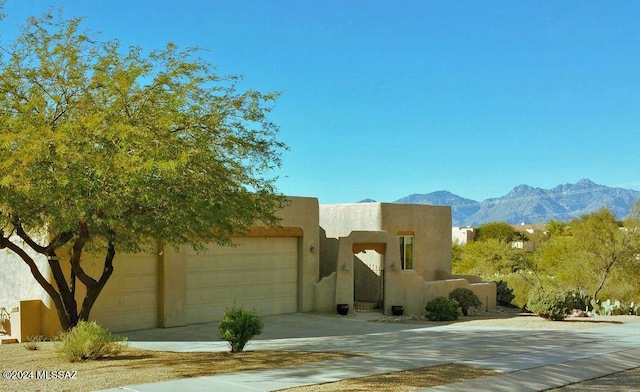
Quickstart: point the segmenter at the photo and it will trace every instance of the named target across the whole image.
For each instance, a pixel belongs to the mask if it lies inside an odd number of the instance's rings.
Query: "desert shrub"
[[[635,304],[633,301],[627,306],[628,308],[628,313],[629,315],[633,315],[640,316],[640,302],[639,304]]]
[[[525,308],[528,300],[529,294],[532,288],[532,286],[528,280],[523,278],[525,277],[529,278],[526,272],[516,272],[502,276],[503,280],[507,283],[509,288],[512,289],[515,296],[511,303],[519,308]]]
[[[545,290],[539,287],[536,287],[531,290],[527,304],[527,308],[541,317],[555,321],[562,321],[570,313],[572,309],[569,298],[566,292],[558,289],[551,289]]]
[[[33,336],[29,336],[24,343],[24,347],[28,350],[33,351],[39,350],[40,348],[40,343],[46,341],[47,339],[43,336],[39,335],[35,335]]]
[[[117,356],[123,349],[126,338],[122,338],[112,334],[94,321],[90,322],[81,320],[74,328],[59,335],[59,340],[58,350],[61,355],[70,362],[86,360],[92,360],[107,357]]]
[[[226,310],[219,325],[219,334],[222,339],[227,341],[231,348],[231,352],[242,352],[246,344],[255,336],[261,334],[264,327],[263,322],[258,314],[254,311],[248,311],[240,307],[235,306]]]
[[[427,303],[425,308],[426,314],[426,318],[432,321],[450,321],[457,320],[459,314],[458,307],[458,303],[446,297],[437,297]]]
[[[570,308],[571,311],[573,309],[588,310],[591,300],[590,296],[582,291],[570,291],[566,293],[567,299],[567,304]]]
[[[473,291],[467,288],[456,288],[449,293],[449,298],[453,300],[457,303],[461,310],[463,315],[466,316],[468,315],[468,309],[472,307],[477,308],[483,305],[481,301]]]
[[[505,306],[513,306],[512,303],[515,297],[513,293],[514,290],[508,286],[508,282],[501,280],[496,282],[496,301],[498,305]]]
[[[588,312],[592,315],[600,315],[604,316],[617,315],[638,315],[638,311],[640,311],[640,307],[632,302],[629,304],[624,304],[617,300],[612,301],[608,298],[606,301],[602,301],[591,299],[590,303],[592,311]]]

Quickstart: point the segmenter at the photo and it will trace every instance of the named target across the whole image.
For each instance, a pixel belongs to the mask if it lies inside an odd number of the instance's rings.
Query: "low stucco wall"
[[[492,282],[484,282],[482,283],[478,283],[470,284],[469,287],[480,299],[483,303],[483,310],[495,310],[496,306],[496,284]]]
[[[447,297],[452,290],[462,287],[470,289],[479,297],[483,304],[481,310],[490,310],[495,309],[496,303],[496,287],[494,283],[480,283],[470,284],[468,280],[462,278],[432,281],[425,281],[414,271],[402,271],[402,284],[405,310],[405,314],[424,314],[427,302],[437,297],[442,296]]]
[[[43,330],[43,315],[46,308],[40,299],[30,300],[19,301],[9,304],[1,304],[6,310],[9,317],[3,324],[3,326],[8,335],[18,340],[18,342],[25,342],[31,337],[40,336],[44,336],[48,338],[52,338],[58,330],[49,333]]]

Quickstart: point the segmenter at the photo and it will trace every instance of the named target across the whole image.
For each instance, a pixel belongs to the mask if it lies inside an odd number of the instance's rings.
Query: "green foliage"
[[[583,291],[569,291],[566,293],[567,301],[567,305],[572,309],[588,310],[591,302],[591,298]]]
[[[550,221],[547,226],[548,234],[534,236],[535,250],[530,253],[510,248],[508,243],[493,238],[456,247],[452,264],[454,273],[478,275],[488,281],[502,280],[507,281],[515,296],[512,303],[521,307],[528,303],[530,289],[536,285],[557,286],[575,293],[586,293],[591,298],[618,298],[622,303],[640,302],[640,264],[636,256],[640,253],[640,200],[629,217],[622,222],[617,221],[613,213],[604,209],[567,222]]]
[[[476,233],[476,241],[485,241],[489,239],[493,239],[497,240],[501,242],[509,243],[514,240],[518,238],[518,235],[512,226],[505,222],[492,222],[481,225],[477,228]]]
[[[456,258],[452,262],[452,269],[454,273],[479,275],[487,278],[496,274],[506,274],[523,269],[526,269],[529,263],[526,253],[519,249],[514,248],[508,243],[491,238],[490,239],[468,243],[458,248]]]
[[[610,211],[604,208],[597,212],[582,217],[572,222],[572,231],[579,249],[584,252],[589,263],[589,268],[594,277],[593,292],[593,298],[597,299],[600,291],[604,288],[607,281],[613,271],[627,264],[632,264],[636,262],[636,256],[639,250],[638,245],[638,238],[640,232],[634,222],[629,222],[633,226],[620,227],[614,214]]]
[[[553,220],[549,220],[546,225],[546,229],[552,237],[561,236],[566,236],[571,235],[571,229],[569,225],[565,222]]]
[[[278,224],[276,213],[287,201],[276,191],[274,169],[280,166],[280,156],[287,147],[276,139],[278,127],[267,118],[279,94],[237,90],[238,76],[216,75],[214,66],[202,60],[197,49],[180,50],[171,42],[162,49],[147,51],[139,47],[122,48],[117,41],[102,42],[83,27],[81,18],[65,20],[59,14],[49,13],[40,18],[31,18],[14,42],[0,42],[6,56],[0,57],[0,225],[0,246],[22,255],[23,247],[49,257],[60,247],[74,248],[70,262],[74,272],[89,294],[76,305],[58,262],[50,263],[56,284],[52,286],[36,271],[32,260],[24,256],[36,279],[53,299],[62,325],[67,330],[78,319],[88,319],[91,306],[111,275],[115,252],[132,252],[155,246],[149,239],[159,239],[170,245],[190,244],[197,248],[211,242],[231,244],[231,234],[244,232],[258,221],[265,225]],[[102,275],[96,278],[87,275],[80,263],[83,251],[106,256]],[[49,243],[40,243],[29,236],[47,227]],[[9,233],[16,233],[27,245],[11,240]]]
[[[228,342],[231,348],[231,352],[242,352],[246,344],[255,336],[261,334],[264,327],[263,322],[258,314],[254,311],[248,311],[235,306],[226,310],[219,325],[219,334],[221,338]]]
[[[482,302],[473,291],[467,288],[456,288],[449,293],[449,298],[457,303],[461,310],[463,315],[466,316],[468,315],[468,309],[472,307],[477,308],[482,306]]]
[[[532,282],[533,278],[533,274],[527,271],[519,271],[519,272],[501,276],[501,277],[513,291],[515,297],[512,302],[512,304],[520,308],[525,308],[528,300],[530,291],[533,286]]]
[[[446,297],[437,297],[427,303],[425,308],[426,314],[426,319],[433,321],[450,321],[457,320],[459,315],[458,307],[458,303]]]
[[[527,306],[528,309],[533,312],[544,318],[556,321],[564,320],[567,315],[571,312],[571,301],[566,292],[558,289],[551,289],[545,290],[538,286],[531,290]]]
[[[24,347],[28,350],[33,351],[39,350],[40,348],[40,343],[45,342],[47,339],[43,336],[39,335],[35,335],[33,336],[29,336],[24,343]]]
[[[93,321],[89,322],[80,320],[74,328],[69,331],[64,333],[59,336],[60,342],[58,348],[59,353],[70,362],[75,362],[85,360],[93,360],[108,357],[113,357],[118,355],[123,349],[126,339],[113,335],[106,329],[102,327]]]
[[[498,305],[505,306],[511,306],[515,296],[513,293],[514,290],[508,286],[508,283],[502,280],[496,282],[496,301]]]

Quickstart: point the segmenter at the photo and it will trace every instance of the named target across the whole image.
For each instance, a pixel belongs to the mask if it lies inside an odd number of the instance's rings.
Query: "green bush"
[[[522,277],[528,274],[525,272],[515,272],[503,276],[504,280],[513,291],[513,293],[515,296],[511,303],[519,308],[524,308],[526,307],[530,291],[532,290],[532,286],[527,280]]]
[[[446,297],[437,297],[432,300],[428,302],[425,308],[426,314],[426,318],[432,321],[450,321],[457,320],[459,314],[458,307],[458,303]]]
[[[571,291],[567,292],[567,303],[571,310],[576,309],[585,310],[585,311],[589,309],[591,299],[589,295],[580,290],[581,291]]]
[[[513,306],[512,303],[515,297],[513,293],[514,290],[508,286],[507,282],[501,280],[496,282],[496,301],[498,305],[505,306]]]
[[[565,319],[572,309],[572,303],[571,296],[562,290],[556,289],[545,290],[539,287],[536,287],[531,290],[527,304],[527,308],[541,317],[555,321],[560,321]]]
[[[231,348],[231,352],[242,352],[247,342],[257,335],[261,334],[264,327],[263,321],[255,311],[248,311],[236,306],[226,310],[219,325],[219,334],[221,338],[229,342]]]
[[[468,309],[471,307],[477,308],[482,306],[482,302],[473,291],[467,288],[457,288],[449,293],[449,298],[453,300],[457,303],[461,310],[463,315],[466,316],[468,315]]]
[[[81,320],[73,329],[58,336],[59,341],[58,350],[61,355],[70,362],[99,359],[100,358],[117,356],[122,350],[125,345],[126,339],[113,335],[106,329],[101,326],[94,321],[90,322]]]

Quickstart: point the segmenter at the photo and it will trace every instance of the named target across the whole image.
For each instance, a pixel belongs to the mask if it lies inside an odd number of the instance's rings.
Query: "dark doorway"
[[[354,308],[355,312],[383,312],[384,284],[384,274],[383,263],[384,255],[371,250],[354,255]]]

